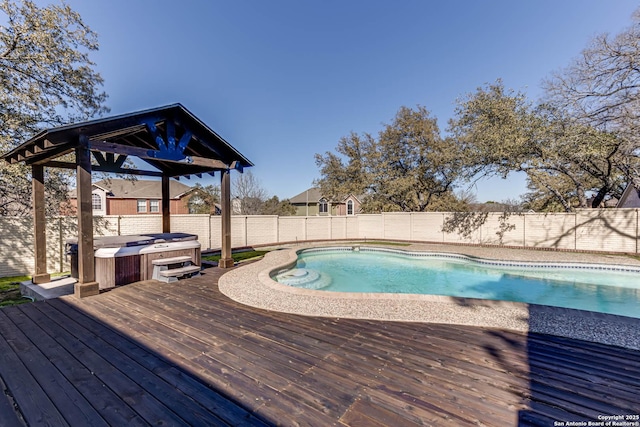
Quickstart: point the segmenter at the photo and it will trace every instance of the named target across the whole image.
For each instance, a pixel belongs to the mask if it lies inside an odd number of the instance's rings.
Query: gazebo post
[[[233,267],[234,263],[231,253],[231,212],[230,189],[230,169],[221,170],[221,220],[222,238],[221,257],[218,266],[221,268],[228,268]]]
[[[36,284],[47,283],[50,281],[50,276],[47,272],[46,239],[46,229],[44,175],[44,167],[41,165],[32,165],[32,186],[33,208],[34,240],[34,273],[32,276],[32,283]]]
[[[170,233],[170,178],[163,174],[161,179],[162,181],[161,185],[162,201],[162,233]]]
[[[91,176],[92,169],[91,162],[91,155],[87,135],[79,135],[79,143],[76,149],[77,181],[77,190],[78,210],[77,214],[78,222],[78,281],[74,286],[74,295],[79,298],[95,295],[99,294],[99,284],[95,280],[95,273],[93,237],[92,187]]]

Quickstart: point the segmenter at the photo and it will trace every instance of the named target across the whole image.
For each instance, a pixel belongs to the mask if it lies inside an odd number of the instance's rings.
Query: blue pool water
[[[452,254],[407,253],[393,250],[364,248],[355,250],[349,248],[306,250],[300,253],[296,267],[275,276],[277,282],[306,288],[337,292],[392,293],[427,294],[531,303],[608,313],[640,318],[640,268],[616,266],[591,266],[584,264],[538,264],[531,266],[526,263],[511,264],[486,260],[479,260]]]

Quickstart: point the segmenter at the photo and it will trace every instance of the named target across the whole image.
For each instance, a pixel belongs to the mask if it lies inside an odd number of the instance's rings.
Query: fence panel
[[[581,250],[592,250],[612,252],[636,252],[638,239],[637,230],[638,225],[637,216],[637,210],[625,210],[608,211],[606,210],[581,210],[576,213],[576,249]]]
[[[444,215],[438,212],[422,212],[418,213],[411,213],[411,240],[434,242],[442,242],[444,238],[442,229],[443,225]]]
[[[384,213],[382,215],[384,234],[384,239],[411,240],[411,214],[408,215],[404,213]]]
[[[347,216],[342,216],[338,217],[333,215],[330,219],[330,234],[329,239],[347,239]]]
[[[292,216],[290,217],[280,217],[278,223],[279,227],[278,231],[278,242],[289,242],[306,240],[306,221],[307,217],[296,217]]]
[[[162,230],[162,217],[159,215],[125,215],[120,217],[120,235],[136,235],[148,233],[160,233]],[[113,217],[107,216],[104,218],[119,218],[117,217]]]
[[[520,214],[489,213],[482,227],[481,240],[482,244],[494,245],[517,246],[522,246],[525,240],[524,215]]]
[[[384,227],[384,222],[383,215],[379,214],[366,214],[362,215],[359,215],[356,217],[358,222],[358,238],[365,239],[384,239],[385,234]]]
[[[618,209],[614,210],[581,210],[576,213],[537,214],[533,213],[504,215],[500,213],[461,215],[441,212],[372,214],[336,217],[322,217],[232,216],[232,246],[236,247],[284,242],[335,239],[394,239],[433,242],[502,245],[571,250],[598,251],[625,253],[638,253],[640,209]],[[18,218],[0,217],[0,227],[3,237],[0,241],[0,277],[30,274],[34,271],[32,218]],[[162,231],[162,218],[158,215],[99,216],[94,218],[94,235],[116,235],[158,233]],[[50,272],[69,271],[69,265],[64,252],[64,243],[68,238],[77,237],[77,222],[75,217],[56,217],[47,219],[47,267]],[[171,219],[171,231],[197,234],[203,249],[219,249],[221,245],[221,216],[195,215],[173,215]],[[443,223],[452,218],[460,221],[476,218],[483,219],[483,223],[466,235],[455,232],[443,233]]]
[[[278,240],[278,217],[271,215],[269,216],[246,216],[247,234],[247,240],[245,244],[246,245],[268,244]]]
[[[575,250],[575,235],[576,219],[575,214],[569,213],[541,214],[535,214],[525,214],[525,246],[529,247],[544,248]]]
[[[349,239],[358,239],[361,235],[359,231],[359,216],[350,216],[346,218],[346,233],[347,233],[346,237]]]
[[[203,250],[210,248],[210,232],[209,221],[210,215],[196,214],[176,214],[171,216],[170,227],[172,232],[183,233],[196,234]]]
[[[451,223],[460,225],[471,224],[468,228],[464,226],[462,228],[463,232],[459,231],[445,232],[443,236],[443,243],[466,244],[480,244],[482,241],[482,223],[476,221],[486,219],[486,215],[482,213],[463,212],[461,213],[444,213],[443,224]],[[455,230],[461,230],[459,227]]]
[[[306,240],[325,240],[330,239],[331,233],[331,217],[319,217],[307,217],[306,224]]]

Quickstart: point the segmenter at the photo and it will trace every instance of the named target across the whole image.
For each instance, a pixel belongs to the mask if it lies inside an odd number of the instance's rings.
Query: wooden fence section
[[[232,216],[232,247],[239,247],[289,242],[349,239],[382,239],[461,244],[475,244],[533,248],[639,254],[640,209],[589,210],[572,213],[541,214],[537,213],[457,213],[437,212],[415,213],[390,213],[343,216],[280,217],[276,216]],[[3,261],[0,265],[0,277],[32,273],[33,268],[32,221],[28,218],[0,218],[0,256]],[[120,235],[161,232],[162,227],[160,215],[98,216],[94,219],[96,235]],[[219,216],[201,215],[172,215],[170,228],[175,232],[187,232],[197,234],[203,249],[215,249],[221,247],[221,221]],[[48,219],[47,251],[49,272],[68,271],[69,267],[64,254],[65,239],[77,236],[75,218],[61,217]]]

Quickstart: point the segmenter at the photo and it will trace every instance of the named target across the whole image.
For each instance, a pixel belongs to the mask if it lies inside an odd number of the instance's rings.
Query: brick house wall
[[[134,199],[106,198],[106,206],[103,207],[104,215],[114,215],[161,214],[161,200],[157,199]],[[177,200],[170,200],[170,214],[189,214],[188,201],[189,197],[187,196]],[[68,203],[60,210],[65,215],[74,215],[77,211],[77,199],[69,199]],[[145,211],[138,213],[138,200],[145,200]],[[151,210],[152,203],[151,200],[157,200],[158,211],[153,212]]]
[[[135,184],[125,182],[128,187],[123,189],[122,185],[118,186],[114,193],[107,191],[102,182],[93,185],[92,196],[93,215],[103,216],[108,215],[118,215],[161,214],[162,210],[159,181],[149,188],[149,181],[138,181],[139,189],[135,192]],[[171,182],[173,198],[170,199],[170,214],[189,214],[188,202],[192,194],[186,185],[180,184],[182,188],[175,189],[174,187],[179,184]],[[73,191],[67,203],[60,206],[60,215],[75,215],[77,211],[77,200]],[[118,180],[114,179],[113,182],[124,182],[124,180]]]

